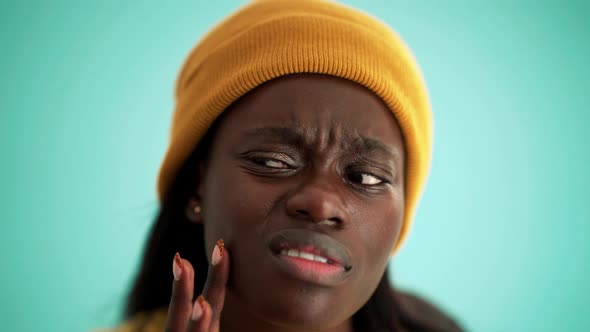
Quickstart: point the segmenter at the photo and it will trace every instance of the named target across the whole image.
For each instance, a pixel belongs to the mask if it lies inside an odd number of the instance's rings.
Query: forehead
[[[252,132],[257,129],[274,127],[293,128],[305,138],[311,140],[334,140],[330,143],[343,143],[361,138],[375,139],[395,148],[401,145],[401,132],[392,113],[379,97],[364,87],[350,81],[339,78],[320,75],[299,74],[282,77],[266,83],[247,94],[232,106],[221,126],[220,130],[233,136]]]

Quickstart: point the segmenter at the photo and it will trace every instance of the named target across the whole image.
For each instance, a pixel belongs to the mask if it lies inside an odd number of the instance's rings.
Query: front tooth
[[[287,255],[293,257],[299,257],[299,251],[295,249],[290,249],[287,251]]]
[[[299,255],[299,257],[305,259],[313,261],[314,259],[314,255],[310,253],[304,252],[300,252]]]
[[[318,262],[325,263],[327,263],[327,259],[321,256],[314,256],[314,260]]]

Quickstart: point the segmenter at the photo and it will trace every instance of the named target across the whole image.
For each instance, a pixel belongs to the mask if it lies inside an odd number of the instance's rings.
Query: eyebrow
[[[395,157],[399,157],[397,151],[380,141],[379,140],[366,137],[362,137],[354,141],[353,147],[359,151],[363,152],[367,152],[378,151],[385,154],[388,157],[394,158]]]
[[[262,128],[257,128],[246,131],[245,136],[248,137],[256,138],[277,139],[286,143],[298,146],[304,146],[305,138],[301,133],[294,129],[289,127],[260,127]],[[396,159],[400,158],[398,150],[393,148],[376,139],[365,137],[360,137],[352,141],[352,148],[357,151],[366,153],[368,152],[377,151],[383,153],[388,157]]]
[[[255,138],[279,139],[288,143],[300,145],[304,142],[303,136],[295,130],[291,128],[287,127],[260,127],[262,128],[257,128],[246,131],[245,136]]]

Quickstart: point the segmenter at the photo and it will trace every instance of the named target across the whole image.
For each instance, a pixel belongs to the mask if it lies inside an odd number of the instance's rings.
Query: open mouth
[[[328,235],[303,229],[286,229],[274,234],[271,238],[269,246],[277,264],[278,269],[289,277],[308,282],[327,286],[336,285],[342,282],[347,278],[352,267],[350,263],[351,258],[344,246]]]
[[[280,251],[280,255],[283,255],[302,259],[326,264],[335,264],[334,260],[323,256],[319,254],[313,254],[308,248],[307,250],[289,249],[285,248]]]

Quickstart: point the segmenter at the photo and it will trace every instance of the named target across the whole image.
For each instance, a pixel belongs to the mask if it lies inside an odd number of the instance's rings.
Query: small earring
[[[193,210],[195,214],[199,214],[201,213],[201,209],[200,205],[196,205]]]

